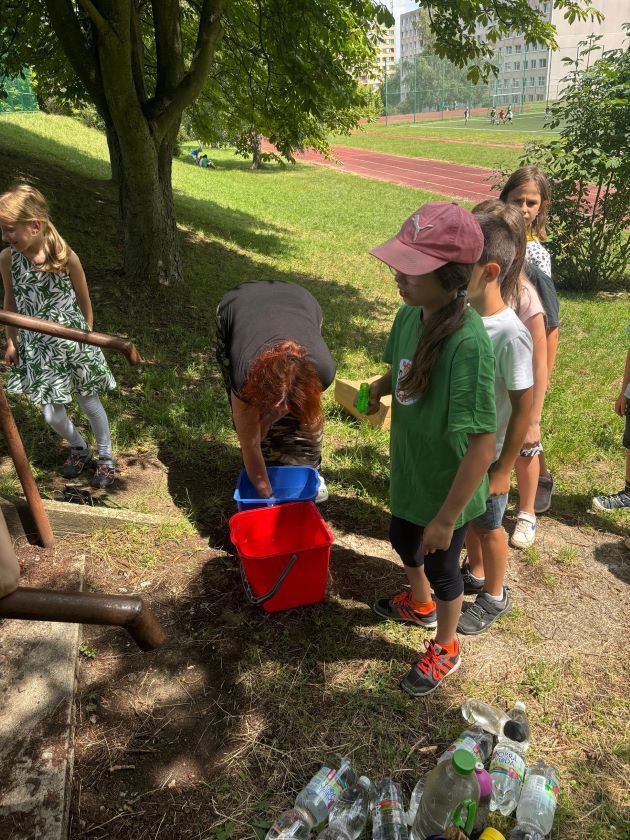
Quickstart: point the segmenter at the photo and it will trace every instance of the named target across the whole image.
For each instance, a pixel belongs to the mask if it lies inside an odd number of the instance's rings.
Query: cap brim
[[[401,273],[413,276],[417,276],[429,273],[446,264],[448,260],[431,256],[423,253],[417,249],[404,244],[396,236],[371,250],[370,254]]]

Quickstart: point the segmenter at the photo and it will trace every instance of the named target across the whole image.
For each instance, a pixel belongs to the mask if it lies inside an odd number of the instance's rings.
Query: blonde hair
[[[70,254],[70,248],[50,220],[47,201],[41,192],[32,186],[25,184],[18,184],[0,196],[0,218],[5,219],[13,224],[27,224],[33,221],[40,221],[43,238],[44,261],[37,266],[39,270],[61,272],[66,270]]]
[[[501,218],[506,222],[511,231],[516,250],[513,261],[501,281],[500,285],[502,298],[507,305],[513,304],[518,308],[520,301],[521,286],[522,282],[521,276],[526,254],[526,234],[527,230],[525,221],[521,213],[515,206],[507,204],[498,199],[488,199],[476,205],[472,211],[475,215],[483,213]]]
[[[520,168],[511,174],[502,189],[499,198],[507,203],[510,192],[523,186],[531,181],[536,185],[541,199],[541,207],[531,226],[532,233],[543,242],[547,239],[546,225],[551,196],[550,184],[544,172],[538,167],[534,165],[529,165]]]

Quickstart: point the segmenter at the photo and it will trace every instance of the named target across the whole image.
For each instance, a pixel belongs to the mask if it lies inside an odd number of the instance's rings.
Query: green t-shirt
[[[403,305],[397,313],[383,356],[392,368],[392,418],[390,440],[390,506],[392,514],[421,526],[426,526],[437,514],[449,492],[459,465],[467,450],[467,435],[496,432],[494,358],[492,345],[479,315],[469,306],[465,324],[447,339],[432,370],[428,387],[421,395],[407,400],[397,387],[398,380],[410,367],[423,327],[420,307]],[[488,495],[488,480],[486,475],[454,526],[459,527],[484,512]]]

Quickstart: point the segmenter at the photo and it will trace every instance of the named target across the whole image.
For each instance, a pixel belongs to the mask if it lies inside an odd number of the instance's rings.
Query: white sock
[[[499,596],[493,595],[487,592],[485,592],[485,596],[492,601],[501,602],[504,600],[505,596],[505,591],[502,591],[501,595]]]

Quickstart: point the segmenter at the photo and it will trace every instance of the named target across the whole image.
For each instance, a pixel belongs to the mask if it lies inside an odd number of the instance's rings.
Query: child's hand
[[[366,412],[369,415],[377,413],[380,407],[380,399],[377,388],[376,383],[371,383],[369,387],[369,395],[368,406]]]
[[[541,439],[540,423],[536,422],[537,423],[532,423],[528,429],[525,439],[522,445],[522,449],[529,449],[540,443]]]
[[[5,354],[4,361],[6,366],[9,367],[13,365],[18,365],[19,361],[18,353],[15,346],[12,341],[7,347]]]
[[[424,530],[422,538],[422,547],[423,555],[431,554],[438,550],[447,550],[451,543],[454,529],[452,524],[443,521],[436,517],[428,523]]]
[[[19,564],[14,556],[8,557],[5,556],[0,558],[0,599],[14,591],[18,585],[20,574]]]
[[[625,416],[627,405],[627,398],[623,392],[619,396],[615,403],[614,409],[616,414],[621,417]]]

